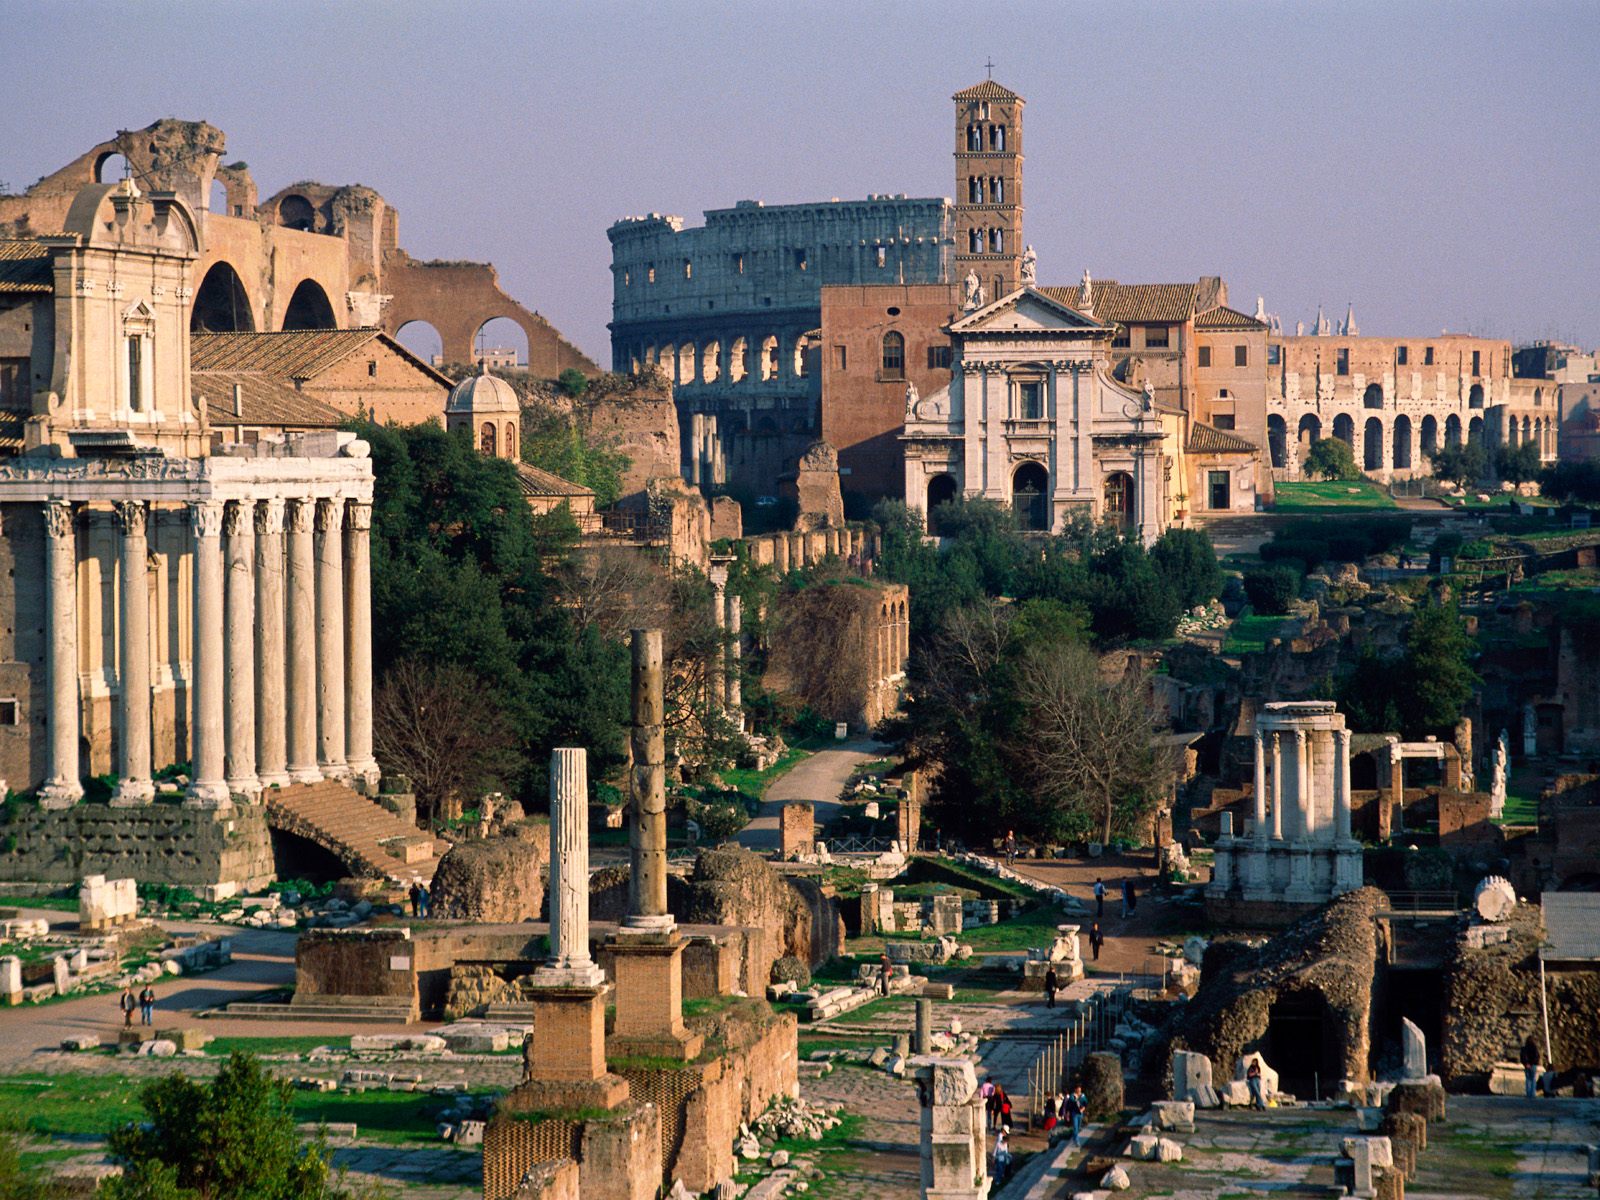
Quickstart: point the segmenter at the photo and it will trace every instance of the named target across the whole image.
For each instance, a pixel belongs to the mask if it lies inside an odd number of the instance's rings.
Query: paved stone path
[[[758,814],[736,838],[740,844],[755,851],[772,851],[780,845],[779,812],[784,803],[809,800],[815,807],[815,818],[819,827],[827,823],[839,807],[838,797],[857,765],[887,756],[892,748],[867,738],[841,743],[817,752],[802,760],[770,785]]]
[[[801,1081],[802,1097],[809,1103],[832,1105],[843,1104],[849,1112],[862,1116],[863,1126],[848,1155],[836,1155],[825,1193],[833,1200],[909,1200],[920,1195],[920,1119],[914,1084],[879,1071],[858,1067],[838,1067],[825,1077]]]

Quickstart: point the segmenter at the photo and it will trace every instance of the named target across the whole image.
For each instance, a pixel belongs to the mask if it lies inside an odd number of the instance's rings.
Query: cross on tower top
[[[988,78],[992,79],[992,73],[993,67],[992,56],[986,61],[985,65],[988,76]]]

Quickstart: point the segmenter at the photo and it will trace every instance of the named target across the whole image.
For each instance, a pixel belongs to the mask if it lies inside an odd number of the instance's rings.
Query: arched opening
[[[1529,418],[1524,417],[1521,422],[1521,433],[1520,440],[1523,442],[1530,440],[1532,424]],[[1513,445],[1516,440],[1515,436],[1517,429],[1517,424],[1514,419],[1511,423],[1511,428],[1513,435]]]
[[[278,222],[280,226],[301,231],[315,232],[316,214],[314,207],[306,197],[296,194],[291,194],[280,201],[278,207]]]
[[[893,380],[903,379],[905,371],[905,338],[900,332],[891,330],[883,335],[882,342],[882,378]]]
[[[677,357],[678,376],[676,382],[682,384],[694,383],[696,377],[697,361],[696,348],[694,342],[685,342],[679,346]]]
[[[700,378],[703,383],[715,383],[721,377],[721,340],[713,340],[705,345],[701,353],[701,365]]]
[[[1103,490],[1103,518],[1123,528],[1130,527],[1134,519],[1135,493],[1133,480],[1127,472],[1114,472],[1105,478]]]
[[[730,350],[729,359],[729,378],[731,382],[738,383],[745,379],[749,373],[748,350],[748,344],[746,338],[740,337],[735,339]]]
[[[314,883],[330,883],[349,876],[352,869],[325,847],[305,837],[276,828],[268,828],[275,871],[279,879],[305,879]]]
[[[305,279],[296,287],[284,316],[282,326],[283,330],[336,329],[337,325],[331,303],[322,287],[315,280]]]
[[[1480,409],[1484,407],[1484,389],[1482,385],[1474,383],[1470,388],[1468,400],[1469,408],[1476,409]]]
[[[793,375],[797,378],[803,378],[807,377],[806,356],[807,337],[803,334],[795,339],[792,350],[793,362]]]
[[[494,423],[485,421],[482,425],[480,431],[480,452],[487,457],[495,457],[497,453],[497,432]]]
[[[1368,409],[1381,410],[1383,406],[1383,394],[1381,386],[1375,382],[1367,385],[1363,394],[1363,408]]]
[[[1268,417],[1267,427],[1270,461],[1272,468],[1283,469],[1287,466],[1286,445],[1287,437],[1286,422],[1282,416],[1274,414]]]
[[[1298,455],[1299,461],[1303,462],[1313,446],[1322,436],[1320,419],[1309,413],[1302,416],[1297,428]]]
[[[518,438],[516,421],[507,421],[504,427],[504,438],[505,458],[515,461],[519,458],[520,446]]]
[[[1468,445],[1474,445],[1482,444],[1484,424],[1482,417],[1472,417],[1468,426]]]
[[[1452,414],[1447,417],[1445,424],[1445,448],[1455,448],[1460,446],[1462,438],[1461,422],[1459,416]]]
[[[772,381],[778,377],[778,341],[775,335],[769,335],[761,342],[760,365],[760,377],[762,381]]]
[[[1364,430],[1363,465],[1365,470],[1378,470],[1382,468],[1384,434],[1382,424],[1376,417],[1366,420]]]
[[[221,180],[213,179],[209,188],[207,209],[211,214],[226,215],[228,211],[227,194],[226,186]]]
[[[1439,448],[1438,439],[1438,424],[1435,416],[1429,415],[1423,418],[1420,429],[1420,450],[1426,456],[1431,456],[1437,453]]]
[[[207,273],[197,292],[191,312],[190,332],[217,332],[254,331],[254,323],[250,301],[235,270],[227,262],[216,262]]]
[[[1018,527],[1025,530],[1044,531],[1049,530],[1048,473],[1041,464],[1034,462],[1024,462],[1014,472],[1012,480],[1012,506]]]
[[[528,363],[528,337],[521,325],[508,317],[494,317],[483,322],[473,336],[474,359],[494,368],[524,370]]]
[[[1313,991],[1296,994],[1280,994],[1269,1009],[1267,1033],[1258,1051],[1279,1072],[1279,1085],[1282,1090],[1300,1096],[1312,1094],[1320,1079],[1325,1090],[1328,1086],[1326,1081],[1338,1078],[1341,1070],[1340,1024],[1329,1013],[1326,1001]]]
[[[927,485],[926,522],[929,533],[937,536],[941,533],[940,524],[941,520],[940,507],[955,500],[957,487],[954,477],[949,474],[940,474],[929,480]]]
[[[442,364],[442,337],[433,325],[424,320],[413,320],[402,325],[395,335],[397,341],[409,351],[426,363],[437,366]]]
[[[1347,414],[1338,414],[1333,423],[1333,436],[1342,440],[1354,450],[1355,446],[1354,437],[1354,425],[1353,418]]]
[[[131,169],[128,160],[121,153],[109,152],[100,157],[95,163],[94,178],[97,183],[115,183],[131,176]]]
[[[1395,419],[1393,430],[1392,467],[1397,470],[1411,468],[1413,464],[1412,455],[1412,429],[1410,417],[1401,414]]]

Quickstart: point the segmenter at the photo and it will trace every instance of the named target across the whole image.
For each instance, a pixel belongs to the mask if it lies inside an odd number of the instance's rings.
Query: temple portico
[[[1213,878],[1207,895],[1217,898],[1236,896],[1245,900],[1315,904],[1363,885],[1361,847],[1351,834],[1350,733],[1332,701],[1267,703],[1255,717],[1253,815],[1237,836],[1228,817],[1216,844]]]

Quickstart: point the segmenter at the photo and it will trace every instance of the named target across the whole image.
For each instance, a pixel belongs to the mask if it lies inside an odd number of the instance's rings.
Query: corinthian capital
[[[311,532],[315,505],[314,500],[297,498],[286,501],[286,527],[292,533],[301,534]]]
[[[224,517],[224,531],[230,539],[253,533],[254,525],[253,514],[251,513],[252,501],[233,501],[226,505]]]
[[[316,525],[319,532],[328,533],[338,533],[342,527],[343,517],[343,503],[340,499],[325,499],[316,501]]]
[[[72,536],[74,528],[74,519],[73,507],[70,502],[50,501],[45,504],[44,511],[48,535],[53,538],[64,538]]]
[[[255,510],[255,527],[258,535],[270,535],[281,534],[284,528],[284,500],[273,498],[257,503]]]
[[[189,508],[191,527],[195,536],[201,538],[212,538],[220,536],[222,525],[222,517],[223,503],[218,501],[201,501],[192,503]]]
[[[353,500],[347,505],[345,519],[347,528],[357,532],[370,532],[372,519],[372,506],[369,501]]]
[[[125,537],[145,537],[147,528],[148,508],[145,502],[135,501],[116,502],[115,509],[116,524],[120,534]]]

